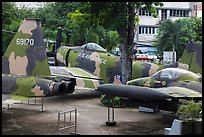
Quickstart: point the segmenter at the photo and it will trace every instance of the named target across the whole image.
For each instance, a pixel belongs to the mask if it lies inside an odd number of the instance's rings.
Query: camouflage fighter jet
[[[131,100],[131,104],[136,104],[140,106],[145,107],[170,111],[177,111],[177,110],[181,104],[181,99],[184,100],[193,100],[198,101],[202,100],[202,93],[199,92],[194,90],[182,87],[171,87],[153,88],[145,87],[128,85],[110,84],[103,84],[98,87],[97,91],[108,96],[108,97],[112,98],[115,96],[121,97],[123,99],[127,99]]]
[[[55,64],[58,65],[62,66],[59,70],[55,70],[51,68],[51,71],[52,75],[61,75],[66,76],[66,74],[72,74],[72,75],[77,77],[86,78],[86,80],[81,79],[77,80],[77,86],[83,87],[94,88],[96,89],[98,86],[104,83],[110,83],[121,84],[122,79],[121,66],[121,62],[120,57],[107,52],[106,50],[99,45],[94,43],[87,43],[81,46],[74,47],[68,46],[61,46],[60,43],[60,39],[62,38],[57,38],[58,43],[56,48],[55,55]],[[179,63],[177,62],[173,64],[163,65],[158,65],[153,63],[133,60],[133,69],[132,67],[133,72],[133,79],[151,76],[158,71],[164,68],[177,68],[188,69],[188,66],[193,62]],[[59,34],[62,33],[61,28],[59,28],[58,31],[58,36],[62,36]],[[193,53],[197,54],[197,51]],[[185,57],[189,58],[190,56]],[[189,52],[192,53],[192,51]]]
[[[73,93],[75,89],[76,82],[75,78],[67,76],[66,78],[60,77],[55,77],[51,76],[51,74],[45,50],[45,47],[41,27],[41,23],[39,19],[25,19],[22,23],[3,56],[2,57],[2,101],[9,103],[15,103],[16,100],[26,100],[32,97],[45,97],[57,95],[63,95]]]
[[[63,66],[65,67],[61,67],[61,71],[54,71],[57,72],[52,74],[55,75],[60,75],[59,73],[63,72],[66,76],[65,71],[74,75],[74,76],[79,75],[81,76],[79,77],[90,78],[88,79],[98,80],[98,82],[96,81],[94,85],[94,83],[90,81],[90,83],[85,83],[79,86],[83,86],[91,88],[96,88],[100,85],[106,83],[112,83],[121,84],[121,64],[120,57],[114,55],[109,53],[103,48],[97,44],[93,43],[88,43],[81,46],[76,47],[72,47],[64,46],[59,47],[56,53],[56,61],[57,65]],[[157,71],[158,67],[158,66],[152,63],[148,62],[141,62],[137,61],[133,63],[133,78],[135,78],[147,76],[151,75]]]
[[[56,48],[55,57],[56,65],[63,66],[58,70],[54,70],[51,66],[51,71],[52,75],[61,75],[66,76],[66,74],[70,74],[70,73],[74,76],[83,78],[87,78],[85,82],[82,78],[79,82],[77,78],[76,80],[77,82],[77,86],[84,87],[92,88],[96,88],[100,85],[104,83],[110,83],[121,84],[122,79],[121,76],[121,62],[120,57],[119,57],[107,52],[106,50],[99,45],[94,43],[88,43],[81,46],[74,47],[68,46],[61,46],[59,44]],[[133,78],[137,78],[149,76],[153,75],[159,68],[159,66],[150,62],[134,61],[133,64]],[[160,66],[164,68],[167,67],[175,67],[176,64],[172,65],[162,66]]]
[[[154,88],[166,87],[173,86],[183,87],[191,89],[198,91],[202,93],[202,77],[199,75],[190,71],[178,68],[166,68],[157,72],[153,75],[149,77],[145,77],[131,80],[126,83],[129,85],[140,86],[144,86]]]

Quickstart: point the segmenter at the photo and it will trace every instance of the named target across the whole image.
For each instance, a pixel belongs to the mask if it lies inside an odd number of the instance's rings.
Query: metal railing
[[[39,103],[37,103],[37,97],[33,97],[35,98],[28,99],[27,102],[27,103],[21,100],[18,102],[12,103],[15,104],[21,104],[32,105],[41,106],[41,112],[44,112],[44,108],[43,97],[39,97],[41,98],[41,102]],[[8,106],[9,109],[11,104],[7,104]],[[34,99],[34,102],[31,101]]]
[[[79,133],[76,133],[77,123],[77,110],[75,107],[74,109],[61,112],[58,112],[58,134],[60,134],[60,131],[71,128],[75,127],[74,128],[74,132],[71,132],[71,134],[79,135]],[[65,114],[69,114],[69,122],[66,122],[67,119],[66,118],[68,115]],[[72,122],[73,117],[72,119],[72,113],[74,113],[74,119]],[[63,121],[59,120],[61,119],[61,114],[63,117]]]

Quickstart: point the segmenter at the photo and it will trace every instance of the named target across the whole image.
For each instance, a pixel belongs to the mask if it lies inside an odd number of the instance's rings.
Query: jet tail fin
[[[16,74],[20,75],[37,76],[49,76],[51,75],[47,58],[46,54],[45,45],[42,32],[41,23],[40,19],[24,19],[23,23],[21,25],[18,30],[18,31],[13,38],[7,49],[2,57],[2,74]]]
[[[186,48],[183,53],[180,59],[179,60],[179,64],[186,64],[189,71],[193,71],[193,72],[202,74],[202,43],[199,44],[194,42],[191,42],[186,45]]]

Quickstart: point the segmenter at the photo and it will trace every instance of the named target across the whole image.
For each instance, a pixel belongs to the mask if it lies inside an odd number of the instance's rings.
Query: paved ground
[[[71,95],[58,97],[50,97],[44,99],[44,106],[45,110],[44,112],[40,112],[41,107],[39,106],[19,104],[13,104],[10,109],[2,109],[2,134],[5,135],[58,135],[58,112],[76,108],[77,110],[77,133],[80,133],[80,135],[141,135],[164,135],[164,127],[170,127],[170,124],[163,124],[163,115],[162,111],[155,113],[149,113],[139,112],[137,108],[115,108],[115,120],[117,123],[115,127],[110,127],[106,126],[105,122],[107,121],[107,107],[102,106],[99,101],[99,95],[89,90],[76,90],[76,93]],[[70,135],[70,132],[74,132],[74,128],[70,128],[59,133],[62,134],[66,134]]]

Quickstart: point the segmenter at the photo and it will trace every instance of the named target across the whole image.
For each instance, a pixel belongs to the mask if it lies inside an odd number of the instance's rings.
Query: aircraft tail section
[[[56,47],[55,52],[57,48],[58,49],[61,45],[62,39],[62,28],[60,27],[58,27],[58,29],[56,41],[56,45],[55,49]]]
[[[15,35],[8,47],[6,51],[2,57],[2,74],[15,74],[19,75],[38,76],[49,76],[51,75],[47,58],[46,54],[45,45],[42,32],[41,23],[40,19],[25,19],[19,28],[17,33]]]
[[[181,66],[185,66],[186,64],[186,66],[189,71],[193,71],[193,72],[202,74],[202,43],[199,44],[194,42],[191,42],[186,45],[186,49],[184,50],[183,54],[179,60],[179,65]]]

